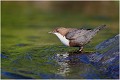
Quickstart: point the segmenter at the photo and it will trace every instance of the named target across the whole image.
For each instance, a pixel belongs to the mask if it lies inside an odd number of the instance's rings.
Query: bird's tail
[[[94,29],[93,30],[94,33],[96,33],[101,30],[105,28],[107,26],[105,25],[100,25],[100,26]]]
[[[87,34],[88,40],[91,40],[97,33],[98,32],[106,27],[106,25],[102,25],[94,29],[89,33]]]

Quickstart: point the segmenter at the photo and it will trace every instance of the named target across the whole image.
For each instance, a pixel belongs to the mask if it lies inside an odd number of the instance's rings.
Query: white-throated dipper
[[[62,27],[54,29],[52,32],[48,32],[51,33],[52,33],[56,35],[64,45],[72,47],[79,47],[79,51],[82,51],[84,45],[85,45],[91,41],[91,40],[97,33],[98,32],[105,27],[107,26],[105,25],[101,25],[96,28],[92,30],[88,29],[84,29],[70,28],[66,28]]]

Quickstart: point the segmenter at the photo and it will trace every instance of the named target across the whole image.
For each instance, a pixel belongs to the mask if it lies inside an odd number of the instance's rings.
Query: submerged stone
[[[2,77],[5,77],[9,79],[9,78],[12,79],[33,79],[30,77],[25,76],[18,74],[9,72],[3,71],[1,73]]]

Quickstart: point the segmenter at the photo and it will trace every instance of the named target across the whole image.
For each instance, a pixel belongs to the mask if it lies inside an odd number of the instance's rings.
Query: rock
[[[98,68],[101,73],[107,76],[107,78],[118,79],[119,77],[119,35],[116,35],[116,36],[110,39],[104,41],[96,46],[96,50],[99,51],[91,55],[89,55],[89,60],[90,60],[92,65],[93,65],[97,68]]]
[[[1,73],[2,77],[8,78],[9,80],[9,78],[12,79],[33,79],[30,77],[25,76],[18,74],[9,72],[3,71]]]

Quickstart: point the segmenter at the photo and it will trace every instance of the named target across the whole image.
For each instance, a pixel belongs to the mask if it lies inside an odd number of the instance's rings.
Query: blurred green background
[[[12,72],[17,73],[16,71],[14,72],[13,68],[31,71],[32,70],[38,72],[42,71],[45,72],[50,72],[54,73],[57,69],[54,67],[46,64],[40,67],[36,64],[43,63],[48,61],[54,63],[54,61],[47,60],[47,57],[53,56],[53,55],[62,51],[76,50],[75,49],[77,48],[64,47],[64,46],[58,39],[55,35],[49,34],[47,33],[57,27],[72,27],[77,28],[92,29],[99,26],[99,25],[106,24],[107,28],[99,32],[93,39],[90,43],[85,46],[84,51],[93,51],[95,46],[101,42],[110,38],[118,34],[119,32],[119,2],[117,1],[67,1],[37,1],[2,1],[1,4],[1,46],[2,54],[8,57],[10,59],[3,59],[2,57],[2,69]],[[26,55],[34,55],[36,56],[32,57],[33,61],[25,59]],[[14,61],[18,61],[16,65],[11,62],[16,62]],[[41,57],[41,56],[45,56],[46,57]],[[31,68],[27,67],[30,66]]]
[[[61,45],[60,41],[58,41],[57,37],[47,33],[57,27],[67,27],[84,28],[88,28],[92,29],[100,25],[105,24],[109,27],[107,29],[102,31],[94,38],[90,44],[92,46],[93,44],[93,46],[101,42],[102,41],[107,39],[119,33],[119,2],[117,1],[71,1],[46,1],[2,1],[1,4],[1,9],[2,17],[1,15],[2,21],[2,50],[5,50],[13,46],[14,45],[21,43],[26,44],[28,44],[33,47],[34,46],[52,45],[56,44]],[[19,49],[22,50],[24,49]]]

